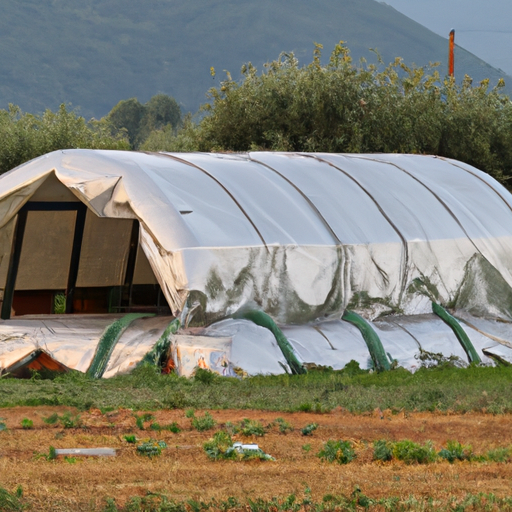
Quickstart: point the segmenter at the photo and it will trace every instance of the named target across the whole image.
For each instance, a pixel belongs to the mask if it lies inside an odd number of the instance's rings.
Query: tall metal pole
[[[449,63],[448,67],[449,71],[449,76],[452,77],[454,76],[454,44],[455,30],[451,29],[449,37]]]

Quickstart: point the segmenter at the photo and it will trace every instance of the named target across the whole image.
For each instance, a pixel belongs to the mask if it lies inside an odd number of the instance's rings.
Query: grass
[[[350,441],[334,440],[328,440],[324,445],[317,455],[319,458],[328,462],[336,462],[340,464],[347,464],[356,458],[356,454]]]
[[[482,367],[456,368],[448,366],[419,370],[413,374],[401,368],[389,372],[371,373],[360,371],[311,371],[306,375],[257,376],[241,380],[233,378],[217,378],[207,382],[170,375],[160,375],[152,367],[142,366],[129,375],[95,380],[76,372],[58,376],[52,380],[44,379],[20,380],[8,378],[0,379],[0,407],[55,405],[76,407],[81,410],[116,408],[130,408],[134,410],[181,409],[252,409],[288,412],[301,411],[323,413],[339,406],[353,413],[363,413],[377,409],[389,409],[393,412],[408,411],[451,411],[459,413],[479,411],[495,414],[512,412],[512,367]]]
[[[306,490],[303,497],[299,497],[294,494],[280,498],[263,499],[259,498],[238,499],[234,497],[223,499],[211,499],[207,501],[189,499],[180,501],[162,494],[149,493],[145,496],[130,497],[124,506],[118,505],[113,498],[104,498],[92,508],[86,509],[100,512],[174,512],[218,511],[229,512],[247,511],[256,512],[277,512],[300,511],[317,512],[374,510],[424,512],[434,512],[492,510],[512,511],[512,497],[498,497],[492,493],[469,493],[459,498],[451,497],[443,500],[426,497],[419,498],[392,496],[376,499],[367,496],[358,485],[354,490],[345,494],[327,494],[314,501]],[[23,489],[19,486],[13,493],[0,486],[0,510],[7,512],[37,509],[37,503],[32,503],[30,498],[23,496]],[[55,504],[61,512],[76,511],[76,505],[68,505],[61,502]]]

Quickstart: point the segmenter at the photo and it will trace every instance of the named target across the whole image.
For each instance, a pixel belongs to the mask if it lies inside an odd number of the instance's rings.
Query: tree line
[[[388,152],[434,154],[464,161],[488,173],[506,185],[512,186],[512,103],[501,91],[503,82],[490,89],[487,79],[475,85],[468,76],[458,85],[450,76],[442,79],[434,66],[409,67],[399,58],[387,66],[353,62],[347,47],[341,41],[333,50],[326,65],[321,62],[322,46],[316,44],[311,63],[301,66],[293,54],[283,54],[260,72],[250,63],[242,67],[242,80],[235,80],[229,75],[208,93],[209,100],[195,116],[182,116],[178,103],[171,97],[161,94],[142,104],[136,98],[120,101],[104,119],[88,122],[62,105],[57,113],[48,111],[38,116],[22,113],[16,106],[0,112],[0,173],[29,159],[52,150],[70,147],[126,149],[152,151],[238,151],[259,150],[345,152],[351,153]]]

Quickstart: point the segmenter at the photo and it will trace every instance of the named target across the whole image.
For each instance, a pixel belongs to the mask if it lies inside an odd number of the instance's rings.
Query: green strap
[[[281,330],[270,316],[262,311],[258,310],[243,310],[234,315],[234,318],[242,318],[251,321],[257,325],[269,329],[275,337],[276,341],[284,356],[293,374],[303,374],[308,373],[306,369],[298,359],[292,346]]]
[[[351,311],[347,311],[343,314],[342,319],[356,326],[360,331],[366,343],[375,368],[378,371],[387,371],[391,369],[390,363],[384,349],[381,341],[378,335],[369,323],[361,316]]]
[[[180,322],[178,318],[174,318],[168,325],[157,342],[153,347],[136,366],[146,363],[158,367],[162,367],[170,348],[172,337],[180,329]]]
[[[105,371],[112,353],[121,336],[128,326],[135,320],[139,318],[154,316],[154,314],[142,313],[130,313],[116,320],[105,329],[96,348],[95,354],[87,372],[87,375],[93,378],[101,378]]]
[[[446,309],[432,301],[432,311],[438,316],[451,328],[464,350],[468,358],[470,363],[476,362],[477,363],[481,363],[481,359],[469,338],[456,318],[451,315]]]

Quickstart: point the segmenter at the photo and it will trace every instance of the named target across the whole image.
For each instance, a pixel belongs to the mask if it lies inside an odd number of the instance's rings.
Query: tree
[[[77,148],[104,149],[129,149],[128,143],[123,139],[111,135],[102,123],[88,123],[74,111],[68,111],[63,103],[57,112],[46,110],[42,115],[34,115],[22,112],[20,108],[14,105],[10,105],[8,110],[0,110],[0,174],[5,172],[31,159],[55,150]]]
[[[210,102],[202,107],[203,116],[195,126],[184,126],[175,137],[166,139],[166,150],[243,151],[259,149],[292,151],[425,153],[459,159],[487,172],[504,183],[510,185],[508,176],[512,175],[512,146],[509,142],[512,134],[512,102],[500,92],[504,82],[489,90],[487,79],[474,87],[469,76],[459,86],[450,76],[442,80],[434,67],[407,67],[399,57],[387,67],[381,65],[353,64],[348,49],[340,42],[335,48],[327,65],[321,65],[321,45],[316,45],[312,63],[301,67],[293,54],[282,54],[279,59],[268,64],[260,75],[250,63],[242,68],[242,81],[236,82],[228,75],[219,88],[209,90]]]
[[[106,117],[106,121],[111,128],[113,134],[125,134],[127,137],[132,149],[139,149],[140,147],[153,131],[168,129],[175,131],[181,119],[181,111],[179,106],[175,99],[165,94],[157,94],[151,98],[148,102],[143,105],[135,98],[120,101],[111,111]]]

